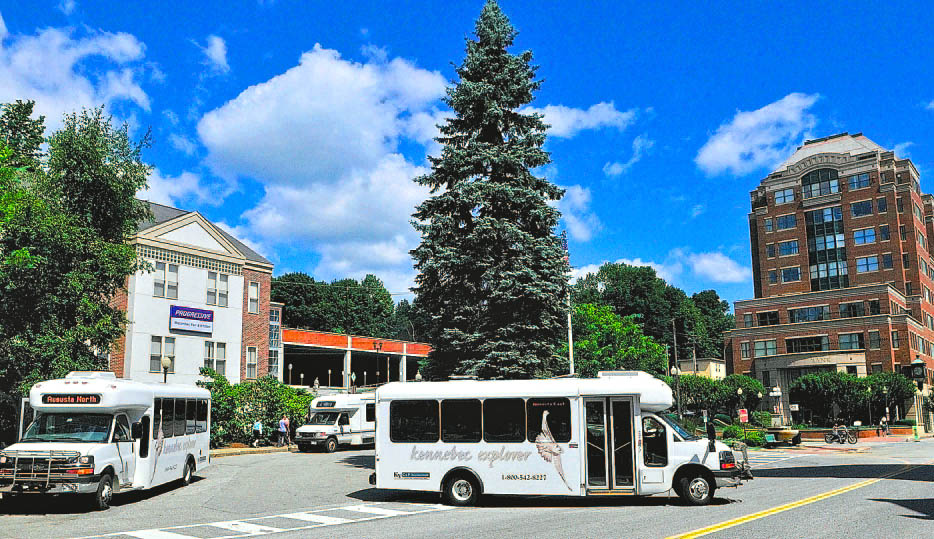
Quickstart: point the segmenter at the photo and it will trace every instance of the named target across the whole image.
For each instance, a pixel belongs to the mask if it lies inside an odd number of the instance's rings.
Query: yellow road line
[[[901,470],[876,478],[869,479],[844,487],[810,497],[726,521],[717,524],[678,535],[671,536],[666,539],[691,539],[733,527],[748,522],[793,509],[851,491],[870,485],[892,476],[904,473],[916,467],[917,465],[907,467]]]

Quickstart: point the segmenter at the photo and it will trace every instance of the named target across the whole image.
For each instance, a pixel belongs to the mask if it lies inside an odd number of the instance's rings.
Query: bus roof
[[[107,412],[119,409],[134,408],[147,408],[152,405],[154,398],[185,398],[210,399],[210,392],[206,389],[188,385],[148,383],[116,378],[113,373],[99,372],[76,372],[68,373],[64,379],[49,380],[35,384],[30,391],[30,406],[39,411],[70,411]]]
[[[659,411],[672,407],[673,399],[671,388],[661,380],[645,372],[633,371],[600,372],[597,378],[562,378],[527,380],[502,380],[484,381],[466,380],[435,382],[394,382],[383,385],[377,391],[377,400],[456,398],[533,397],[568,397],[587,396],[638,395],[642,410]]]
[[[371,403],[375,402],[375,393],[356,394],[339,393],[316,397],[311,404],[311,408],[320,408],[324,409],[333,408],[344,408],[359,405],[365,403]],[[322,402],[334,402],[333,406],[322,407],[318,404]]]

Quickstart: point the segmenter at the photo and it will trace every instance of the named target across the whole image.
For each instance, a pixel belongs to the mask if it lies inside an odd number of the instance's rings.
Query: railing
[[[77,462],[80,452],[76,451],[64,451],[60,450],[40,451],[21,450],[17,451],[5,451],[1,454],[7,457],[7,465],[0,467],[0,479],[11,479],[12,483],[44,481],[47,488],[51,481],[74,477],[69,471],[80,467]]]

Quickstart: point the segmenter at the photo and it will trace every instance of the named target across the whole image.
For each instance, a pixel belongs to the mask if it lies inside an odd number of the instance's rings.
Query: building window
[[[750,349],[749,342],[741,342],[740,344],[741,358],[745,359],[750,357]]]
[[[863,302],[854,302],[852,303],[841,303],[839,306],[840,314],[840,318],[860,317],[865,315],[865,308]]]
[[[257,374],[257,347],[247,347],[247,353],[246,376],[249,379],[255,379]]]
[[[775,222],[777,230],[782,230],[794,228],[796,225],[796,217],[793,213],[788,215],[780,216],[776,218]]]
[[[893,259],[891,253],[886,253],[882,255],[882,265],[883,269],[889,269],[893,268]]]
[[[886,213],[887,211],[887,199],[885,198],[881,198],[877,199],[877,209],[878,213]]]
[[[902,241],[907,241],[907,233],[905,225],[900,225],[899,229],[901,242]]]
[[[821,351],[826,351],[830,349],[828,336],[815,336],[813,337],[786,338],[786,353],[793,353]]]
[[[154,287],[153,297],[164,297],[168,299],[178,299],[178,265],[172,264],[167,264],[164,262],[155,262]]]
[[[255,314],[259,314],[259,286],[260,286],[258,282],[249,282],[248,299],[248,313]]]
[[[270,324],[269,329],[269,349],[277,349],[280,347],[281,333],[281,329],[279,324]]]
[[[783,204],[791,202],[794,200],[794,190],[790,188],[781,190],[775,192],[775,200],[776,204]]]
[[[880,241],[889,241],[890,237],[889,225],[879,225],[879,237]]]
[[[279,350],[269,350],[268,363],[268,374],[277,378],[278,378],[279,366]]]
[[[913,287],[911,282],[905,282],[905,287],[906,295],[913,295]]]
[[[798,240],[793,240],[791,241],[783,242],[779,243],[779,252],[780,256],[785,256],[797,254],[799,253]]]
[[[862,173],[849,177],[849,190],[855,190],[865,188],[870,186],[870,178],[868,173]]]
[[[871,373],[874,374],[878,374],[882,372],[882,364],[880,363],[873,363],[871,366]]]
[[[856,259],[856,267],[857,273],[863,273],[875,271],[879,269],[878,256],[870,256],[868,257],[862,257]]]
[[[170,364],[168,373],[174,373],[175,347],[175,338],[169,337],[152,336],[151,341],[150,364],[150,372],[162,372],[162,357],[169,358]]]
[[[745,313],[743,316],[744,323],[744,327],[749,328],[749,327],[753,327],[753,314],[751,313]]]
[[[897,208],[897,212],[899,213],[903,213],[904,211],[904,197],[898,197],[896,198]]]
[[[801,279],[801,274],[800,267],[795,267],[791,268],[782,268],[782,282],[784,283],[800,281]]]
[[[909,253],[904,253],[902,254],[903,260],[903,265],[905,269],[911,268],[910,267],[910,261],[911,257],[910,257]]]
[[[870,315],[877,315],[881,313],[880,304],[880,300],[870,300],[866,303],[868,303],[868,311]]]
[[[768,356],[775,355],[777,350],[776,345],[776,340],[772,340],[758,341],[755,342],[754,351],[755,357],[763,357]]]
[[[280,311],[277,307],[276,309],[270,309],[270,323],[277,324],[281,323],[280,322]]]
[[[816,236],[813,240],[812,250],[818,251],[825,250],[830,250],[845,247],[844,236],[841,232],[837,234],[821,236]]]
[[[779,320],[778,311],[773,311],[769,312],[763,312],[757,313],[758,324],[761,326],[771,325],[775,325],[779,324]]]
[[[872,213],[872,200],[865,200],[867,201],[862,201],[851,204],[851,216],[855,218],[873,214]]]
[[[767,244],[767,258],[771,258],[775,257],[775,245],[773,244]]]
[[[216,305],[220,307],[226,307],[228,304],[228,275],[212,271],[208,271],[207,298],[207,305]]]
[[[897,330],[893,330],[892,332],[891,330],[891,345],[893,349],[898,349],[900,346],[899,334]]]
[[[876,241],[875,228],[868,228],[854,231],[854,244],[859,245],[873,243]]]
[[[790,323],[806,322],[824,320],[830,320],[830,307],[826,305],[823,306],[809,307],[790,309],[788,310],[789,316]]]
[[[204,367],[210,369],[214,370],[221,375],[225,375],[226,365],[226,343],[205,341],[205,348]]]
[[[920,244],[923,249],[926,249],[926,239],[924,235],[919,232],[917,232],[917,236],[919,244]]]
[[[802,195],[805,199],[828,194],[839,193],[839,183],[837,171],[833,169],[821,169],[812,172],[802,177]]]
[[[848,365],[847,367],[846,365],[846,370],[847,374],[853,375],[857,375],[857,367],[853,365]]]
[[[853,333],[849,334],[839,334],[839,350],[853,350],[864,349],[864,338],[863,333]]]
[[[913,203],[913,212],[915,217],[919,220],[923,221],[923,214],[921,208],[915,203]]]
[[[770,372],[768,371],[763,371],[761,374],[762,381],[762,385],[766,388],[769,389],[771,385],[770,382]]]
[[[778,272],[775,270],[770,270],[768,274],[769,283],[772,284],[776,284],[778,281]]]

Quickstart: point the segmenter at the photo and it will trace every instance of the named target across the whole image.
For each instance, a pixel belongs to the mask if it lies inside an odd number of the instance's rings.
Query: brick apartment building
[[[140,224],[136,235],[130,240],[140,257],[152,266],[153,271],[141,271],[127,278],[127,292],[121,292],[113,301],[128,314],[129,323],[125,334],[110,353],[110,367],[118,376],[146,381],[163,381],[162,358],[170,360],[168,382],[192,384],[200,379],[199,371],[202,366],[210,367],[224,374],[233,383],[272,374],[282,380],[280,325],[282,305],[270,302],[270,287],[273,263],[198,213],[150,203],[154,219]]]
[[[749,224],[755,298],[735,302],[736,328],[726,333],[727,361],[735,372],[757,377],[767,387],[782,387],[782,395],[765,402],[788,416],[788,387],[799,375],[820,370],[840,370],[863,376],[870,373],[901,370],[918,358],[926,364],[926,383],[931,385],[934,362],[934,259],[930,242],[934,237],[934,197],[921,193],[919,173],[910,159],[901,159],[862,135],[845,133],[806,142],[752,191]]]

